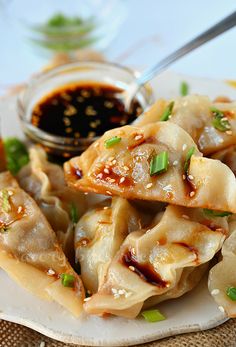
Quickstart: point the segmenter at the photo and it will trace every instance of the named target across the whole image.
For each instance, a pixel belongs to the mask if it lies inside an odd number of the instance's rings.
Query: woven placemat
[[[136,345],[133,347],[206,347],[236,347],[236,319],[231,319],[222,325],[216,328],[210,330],[180,335],[141,345]],[[80,347],[82,346],[61,343],[46,337],[30,329],[13,323],[7,322],[2,320],[0,323],[0,347],[76,347],[74,346]]]

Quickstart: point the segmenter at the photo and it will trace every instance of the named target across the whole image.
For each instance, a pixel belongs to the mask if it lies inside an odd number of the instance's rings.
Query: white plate
[[[158,306],[168,319],[157,323],[147,323],[142,319],[130,320],[114,317],[103,319],[98,317],[86,316],[76,319],[57,304],[45,302],[35,297],[14,283],[4,272],[0,270],[0,318],[27,326],[48,336],[67,343],[76,343],[84,345],[103,346],[126,346],[156,340],[168,336],[212,328],[226,321],[224,314],[220,311],[208,292],[206,277],[195,290],[178,299],[163,303]],[[174,97],[179,95],[180,82],[184,80],[189,84],[191,93],[206,94],[213,98],[220,95],[225,95],[236,100],[236,90],[224,82],[195,78],[179,75],[174,73],[166,72],[153,82],[156,97]],[[14,135],[22,136],[16,114],[16,96],[10,96],[0,100],[0,114],[2,118],[2,126],[4,135],[10,136]]]

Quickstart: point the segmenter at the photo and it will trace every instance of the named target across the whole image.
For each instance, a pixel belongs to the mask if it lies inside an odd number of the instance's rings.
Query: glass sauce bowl
[[[96,62],[77,62],[60,66],[39,75],[31,80],[26,88],[21,94],[18,99],[18,112],[22,128],[27,137],[33,141],[42,145],[48,153],[61,157],[68,158],[79,154],[87,148],[92,143],[98,138],[96,137],[82,138],[66,137],[54,135],[43,130],[32,124],[31,119],[34,108],[41,100],[49,95],[54,91],[69,85],[87,85],[91,83],[99,84],[117,88],[125,91],[129,86],[137,77],[138,73],[130,69],[116,64]],[[142,87],[136,97],[136,99],[144,111],[153,101],[153,96],[150,87]]]

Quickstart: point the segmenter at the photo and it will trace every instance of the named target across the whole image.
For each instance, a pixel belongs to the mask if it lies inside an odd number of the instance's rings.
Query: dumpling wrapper
[[[228,166],[233,172],[236,176],[236,145],[232,145],[222,150],[217,152],[212,155],[212,158],[215,159],[219,160]]]
[[[208,284],[209,290],[212,296],[221,309],[221,311],[225,311],[228,317],[236,318],[236,301],[231,300],[227,295],[227,289],[230,287],[236,287],[236,217],[234,214],[229,221],[230,231],[230,235],[224,243],[221,251],[222,255],[222,260],[218,263],[211,269],[209,273]]]
[[[84,194],[77,192],[66,185],[64,177],[63,169],[58,165],[49,162],[45,151],[39,146],[30,147],[29,153],[30,157],[30,163],[26,166],[22,168],[17,177],[20,185],[23,189],[33,197],[46,217],[56,234],[59,241],[64,251],[69,258],[74,257],[73,251],[74,233],[74,226],[70,214],[72,206],[77,212],[79,218],[85,210],[86,206],[86,202]]]
[[[80,157],[76,157],[64,164],[66,180],[71,187],[83,191],[109,195],[117,195],[129,199],[138,199],[165,202],[190,207],[197,207],[236,212],[236,182],[235,177],[230,169],[219,161],[202,157],[191,137],[181,128],[169,122],[158,122],[139,128],[128,126],[114,129],[107,132],[84,152]],[[169,157],[169,166],[167,171],[159,175],[150,176],[150,163],[153,156],[167,150]],[[184,165],[188,152],[194,146],[195,152],[191,158],[187,178],[184,170]],[[110,148],[105,148],[105,141],[116,136],[122,140]]]
[[[140,229],[140,216],[127,200],[118,197],[114,197],[111,202],[106,201],[103,204],[91,209],[83,215],[76,227],[75,234],[75,245],[76,257],[80,264],[81,268],[81,278],[86,288],[92,293],[97,292],[100,283],[102,283],[106,274],[108,266],[124,240],[129,233]]]
[[[82,311],[82,307],[84,298],[84,291],[82,283],[79,277],[74,271],[67,260],[57,240],[54,232],[44,216],[35,202],[30,196],[21,189],[10,173],[0,173],[0,267],[21,286],[43,299],[54,300],[78,317]],[[69,274],[73,275],[75,280],[73,288],[65,287],[61,284],[60,274]]]
[[[182,97],[180,97],[174,100],[174,105],[171,116],[168,122],[175,123],[186,131],[191,136],[198,146],[199,150],[205,155],[209,155],[236,143],[236,102],[212,102],[207,96],[193,95]],[[155,122],[159,121],[165,108],[171,102],[160,99],[146,112],[142,115],[138,117],[134,124],[139,127]],[[211,110],[212,107],[218,109],[224,113],[228,120],[231,128],[229,133],[220,131],[214,128],[212,121],[214,117]]]
[[[98,293],[93,295],[84,305],[85,310],[87,313],[99,315],[109,313],[130,318],[137,316],[146,300],[151,297],[166,295],[168,299],[168,291],[172,291],[172,295],[179,283],[184,270],[194,267],[199,267],[211,260],[221,247],[228,233],[228,225],[226,217],[220,218],[207,218],[201,209],[190,209],[172,206],[169,205],[163,215],[159,223],[150,229],[134,232],[128,235],[109,267],[104,282],[100,287]]]

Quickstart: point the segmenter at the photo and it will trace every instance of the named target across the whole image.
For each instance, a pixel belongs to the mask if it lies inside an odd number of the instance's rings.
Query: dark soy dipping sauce
[[[92,84],[68,85],[61,89],[56,90],[41,100],[33,109],[31,121],[33,125],[46,132],[54,135],[78,139],[81,138],[92,138],[96,136],[101,136],[106,131],[110,129],[128,124],[135,120],[142,112],[142,107],[138,101],[134,100],[131,113],[125,112],[123,103],[118,96],[123,90],[113,86],[109,85],[90,83]]]
[[[122,263],[127,267],[131,266],[135,269],[130,271],[132,271],[137,274],[140,278],[149,283],[156,286],[163,288],[164,288],[169,285],[166,281],[162,280],[160,276],[158,274],[154,269],[152,265],[148,263],[139,263],[136,258],[131,252],[132,251],[127,251],[122,258]]]

